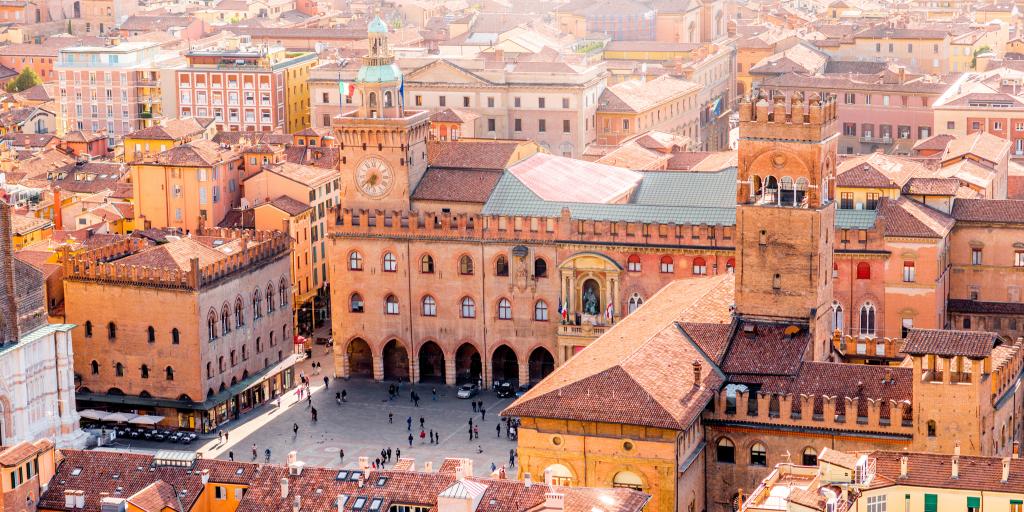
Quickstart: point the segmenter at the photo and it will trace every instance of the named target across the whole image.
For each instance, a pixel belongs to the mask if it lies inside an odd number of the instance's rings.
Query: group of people
[[[383,469],[385,465],[391,462],[393,453],[397,459],[401,457],[401,452],[400,448],[396,448],[392,453],[392,447],[383,448],[380,453],[380,457],[377,457],[373,463],[373,469]],[[342,456],[343,458],[343,451]]]

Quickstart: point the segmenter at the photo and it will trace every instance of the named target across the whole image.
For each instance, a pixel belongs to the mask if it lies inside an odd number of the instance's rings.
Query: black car
[[[508,398],[514,396],[515,392],[515,388],[510,382],[504,381],[499,383],[495,386],[495,390],[497,397],[502,398]]]

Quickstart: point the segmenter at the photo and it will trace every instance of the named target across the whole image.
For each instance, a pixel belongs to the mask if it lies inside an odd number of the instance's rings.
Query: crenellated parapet
[[[991,381],[993,400],[998,400],[1008,391],[1016,389],[1017,380],[1024,368],[1024,338],[1018,338],[1012,345],[1008,347],[1004,345],[1003,350],[1009,351],[1006,355],[998,361],[994,362],[990,377]]]
[[[793,93],[788,100],[784,93],[776,90],[770,99],[765,90],[761,89],[753,99],[746,97],[742,98],[739,104],[740,132],[744,138],[757,139],[780,139],[804,141],[818,141],[826,139],[834,134],[837,120],[837,103],[835,95],[827,94],[823,97],[816,93],[812,94],[805,100],[800,92]]]
[[[149,250],[155,249],[158,245],[143,239],[131,238],[74,255],[66,251],[63,258],[65,279],[76,281],[88,281],[127,286],[139,286],[186,290],[197,290],[215,283],[236,273],[240,273],[259,265],[288,256],[291,250],[291,239],[285,232],[265,232],[214,228],[198,230],[197,236],[217,238],[223,241],[213,247],[223,247],[224,257],[206,265],[200,265],[199,258],[192,258],[188,269],[163,266],[154,266],[119,263],[124,258]]]
[[[808,394],[752,392],[723,388],[714,399],[714,409],[711,419],[730,422],[749,422],[790,427],[840,430],[850,432],[879,433],[912,437],[914,431],[912,421],[912,403],[908,400],[902,401],[864,397],[851,397]]]
[[[546,242],[609,243],[653,245],[692,246],[706,252],[720,251],[731,255],[733,251],[733,226],[713,225],[683,225],[671,223],[653,223],[572,219],[568,209],[563,209],[559,217],[480,215],[466,213],[376,210],[336,208],[334,212],[334,222],[328,225],[329,236],[345,237],[422,238],[428,239],[523,242],[542,243]]]
[[[876,337],[864,337],[845,335],[838,330],[833,333],[833,347],[846,358],[882,358],[894,361],[902,360],[906,355],[901,352],[905,341],[900,338]]]

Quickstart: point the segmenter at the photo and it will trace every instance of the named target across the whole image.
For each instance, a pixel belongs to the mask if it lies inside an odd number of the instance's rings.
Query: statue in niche
[[[599,315],[600,307],[598,295],[598,285],[596,281],[592,280],[589,280],[584,283],[582,299],[583,310],[586,315]]]

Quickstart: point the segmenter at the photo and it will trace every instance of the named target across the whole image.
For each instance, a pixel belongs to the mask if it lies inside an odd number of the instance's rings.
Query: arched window
[[[861,336],[875,336],[875,307],[870,303],[865,303],[860,310],[860,325],[859,332]]]
[[[236,328],[241,328],[244,324],[244,308],[243,303],[241,297],[237,297],[235,302],[234,311],[235,322]]]
[[[211,341],[215,340],[217,337],[217,317],[215,311],[211,310],[208,315],[208,340]]]
[[[672,257],[666,255],[661,258],[660,263],[660,273],[670,273],[674,272],[674,265]]]
[[[266,309],[268,313],[272,312],[276,309],[276,305],[274,299],[274,292],[272,284],[268,284],[265,294],[266,296]]]
[[[262,297],[260,291],[256,290],[253,294],[252,299],[253,311],[253,318],[256,319],[262,318],[263,314],[262,303]]]
[[[255,349],[257,354],[261,353],[262,351],[262,342],[261,337],[257,337],[255,343]]]
[[[928,437],[936,437],[937,423],[933,420],[929,420],[927,423],[927,433]]]
[[[508,262],[507,258],[503,255],[499,255],[495,262],[495,276],[508,276],[509,272]]]
[[[766,446],[761,443],[755,443],[751,446],[750,453],[750,464],[757,466],[767,466]]]
[[[226,369],[225,359],[223,355],[218,358],[218,369],[220,373],[223,373]]]
[[[434,262],[432,256],[428,255],[423,255],[421,258],[421,267],[420,272],[426,274],[430,274],[434,273]]]
[[[802,457],[802,465],[807,466],[817,466],[817,453],[815,449],[811,447],[807,447],[803,450]]]
[[[226,335],[231,331],[230,324],[230,314],[228,305],[225,303],[222,308],[220,317],[221,331],[221,335]]]
[[[641,272],[641,260],[639,255],[633,254],[628,257],[627,262],[627,270],[631,272]]]
[[[786,206],[794,204],[794,183],[792,177],[785,176],[780,179],[780,199],[779,203]]]
[[[147,329],[147,340],[149,343],[153,343],[156,341],[155,334],[155,328],[152,326],[148,326]]]
[[[350,297],[350,312],[357,313],[362,313],[364,310],[364,303],[361,295],[357,293],[353,293]]]
[[[395,315],[399,314],[399,303],[397,298],[393,295],[388,295],[385,300],[385,313],[389,315]]]
[[[86,321],[84,325],[85,333],[85,337],[90,338],[92,337],[93,333],[93,329],[92,322],[90,321]]]
[[[241,349],[241,355],[242,361],[247,361],[248,359],[248,354],[247,345],[242,344]]]
[[[174,345],[180,344],[180,333],[179,329],[175,328],[172,328],[171,332],[172,340],[172,344],[176,344]]]
[[[548,321],[548,308],[546,304],[543,300],[540,300],[535,303],[535,321]]]
[[[633,293],[630,297],[627,304],[627,308],[628,313],[632,313],[643,304],[643,300],[639,293]]]
[[[384,107],[393,107],[392,93],[389,89],[388,91],[385,91],[383,96],[384,100]]]
[[[116,337],[117,331],[116,325],[113,321],[109,322],[107,327],[108,329],[108,338],[112,340],[117,338]]]
[[[99,373],[99,364],[96,360],[92,360],[90,364],[91,368],[91,374],[94,375],[98,375]]]
[[[115,364],[115,375],[118,377],[122,377],[124,374],[124,367],[122,363],[119,362]]]
[[[213,376],[213,369],[212,362],[207,362],[206,365],[206,370],[207,378],[212,378]]]
[[[383,259],[383,272],[397,272],[397,257],[391,252],[389,251],[384,254]]]
[[[169,381],[173,381],[174,379],[174,371],[172,367],[168,365],[165,369],[165,379]]]
[[[865,262],[861,262],[857,264],[856,277],[858,280],[865,279],[871,279],[871,269],[869,263]]]
[[[425,316],[432,317],[436,316],[436,301],[432,296],[428,295],[423,298],[422,303],[422,315]]]
[[[472,299],[468,297],[464,297],[461,302],[461,307],[460,316],[463,318],[475,318],[475,303]]]
[[[547,277],[547,265],[545,260],[541,258],[536,258],[534,264],[534,277],[540,278]]]
[[[512,315],[512,311],[511,304],[509,300],[504,298],[499,301],[498,306],[498,318],[503,320],[507,320],[511,319]]]
[[[472,275],[474,271],[472,259],[467,255],[462,255],[459,260],[459,273],[462,275]]]
[[[833,331],[837,330],[842,332],[844,329],[844,312],[842,306],[838,302],[834,302],[832,307],[833,311],[833,317],[832,321]]]
[[[144,364],[143,364],[140,369],[141,378],[146,379],[148,379],[149,375],[149,370],[148,365]]]
[[[377,97],[375,92],[370,92],[368,96],[368,103],[369,107],[374,108],[378,107],[377,106]]]
[[[735,446],[733,442],[727,438],[721,438],[716,445],[716,460],[720,463],[727,463],[731,464],[735,463]]]
[[[692,271],[693,275],[707,275],[707,267],[705,259],[702,257],[694,257],[692,264]]]
[[[281,306],[283,308],[288,306],[288,294],[286,293],[288,285],[286,280],[283,276],[279,281],[278,290],[280,308]]]
[[[229,358],[230,364],[233,368],[236,365],[237,361],[236,355],[236,351],[235,350],[231,350],[229,354]]]
[[[363,268],[363,259],[360,253],[356,251],[352,251],[349,255],[349,269],[355,271],[361,271]]]
[[[612,487],[619,488],[626,488],[638,491],[642,491],[643,487],[643,483],[640,477],[635,473],[628,471],[622,471],[615,474],[613,478]]]

